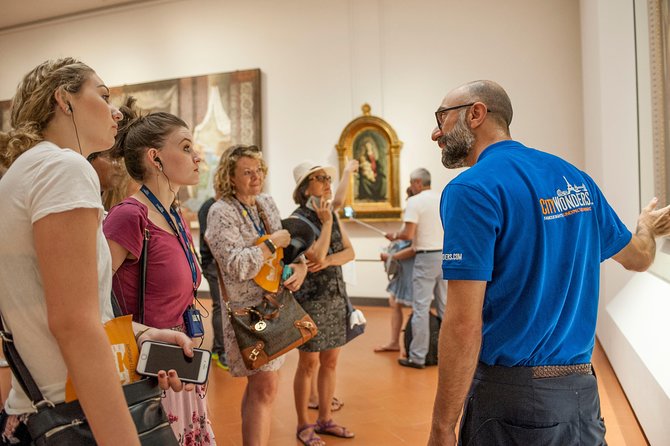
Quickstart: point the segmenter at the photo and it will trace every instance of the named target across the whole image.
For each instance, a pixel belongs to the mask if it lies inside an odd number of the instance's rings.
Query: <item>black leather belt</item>
[[[440,252],[443,250],[439,249],[435,249],[437,250],[419,250],[415,251],[416,254],[431,253]]]

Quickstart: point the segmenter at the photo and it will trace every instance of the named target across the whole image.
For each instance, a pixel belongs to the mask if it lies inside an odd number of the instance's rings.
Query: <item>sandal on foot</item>
[[[379,346],[374,348],[374,352],[376,353],[395,352],[399,352],[401,348],[397,347],[393,347],[388,345],[382,345],[384,346]]]
[[[331,402],[331,412],[334,412],[339,410],[344,406],[344,402],[343,402],[336,397],[333,397],[332,401]],[[318,403],[314,403],[310,402],[308,404],[308,409],[318,410],[319,406]]]
[[[299,441],[305,446],[325,446],[325,442],[317,435],[315,430],[316,426],[315,424],[305,424],[298,428],[296,436]]]
[[[314,430],[317,433],[323,435],[329,435],[341,438],[352,438],[356,435],[354,433],[349,431],[346,427],[335,424],[333,420],[331,419],[327,421],[323,421],[317,420]]]

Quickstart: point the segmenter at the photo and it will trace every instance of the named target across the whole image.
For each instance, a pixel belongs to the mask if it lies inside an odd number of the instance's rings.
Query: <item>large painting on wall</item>
[[[343,131],[337,146],[339,166],[341,172],[348,159],[356,159],[359,163],[359,170],[352,177],[352,183],[345,201],[345,206],[351,206],[359,218],[366,220],[399,220],[401,213],[400,205],[398,165],[400,152],[402,145],[392,127],[384,120],[376,116],[371,115],[371,110],[369,104],[363,104],[362,109],[363,114],[350,122]]]
[[[182,198],[182,206],[188,217],[194,217],[190,212],[195,212],[206,199],[213,195],[213,174],[223,150],[233,144],[240,144],[261,146],[261,112],[260,69],[238,71],[120,86],[111,88],[111,99],[114,104],[121,105],[130,94],[137,99],[137,106],[142,112],[163,111],[172,113],[182,118],[189,126],[194,136],[196,148],[201,154],[200,183],[184,192]],[[0,106],[0,128],[7,130],[10,124],[9,110],[11,101],[1,101]]]

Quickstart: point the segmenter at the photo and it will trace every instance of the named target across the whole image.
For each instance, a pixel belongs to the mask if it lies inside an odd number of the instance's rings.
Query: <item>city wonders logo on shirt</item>
[[[566,217],[581,212],[586,212],[591,211],[592,200],[586,187],[583,183],[579,186],[573,185],[564,177],[566,184],[566,190],[556,189],[556,196],[549,198],[543,198],[538,201],[540,205],[544,220],[552,220]]]

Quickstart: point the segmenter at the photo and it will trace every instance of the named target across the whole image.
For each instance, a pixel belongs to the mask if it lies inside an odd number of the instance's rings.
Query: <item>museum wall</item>
[[[298,0],[266,1],[254,0],[173,0],[49,23],[0,34],[0,56],[4,65],[0,73],[0,100],[10,98],[22,74],[44,59],[67,55],[77,56],[91,65],[110,86],[252,68],[262,69],[262,121],[263,147],[271,168],[267,186],[285,215],[292,210],[293,166],[304,159],[336,163],[335,145],[346,123],[360,115],[364,101],[372,106],[372,113],[388,120],[404,143],[400,158],[401,191],[406,187],[410,171],[425,166],[432,172],[434,188],[440,189],[459,172],[443,169],[438,148],[429,138],[435,123],[433,112],[449,89],[473,79],[486,78],[500,82],[508,91],[515,107],[512,135],[525,143],[564,157],[582,167],[584,163],[579,6],[578,1],[483,0],[474,9],[467,1],[421,0],[410,2],[375,0],[324,1]],[[354,296],[385,297],[385,278],[377,256],[386,240],[367,229],[348,223],[356,248],[358,282],[349,289]],[[396,230],[400,223],[378,224],[383,230]]]
[[[646,1],[614,0],[581,0],[584,108],[585,166],[605,192],[610,202],[630,229],[634,227],[641,205],[646,205],[652,197],[646,184],[652,180],[644,166],[650,162],[647,147],[638,146],[638,121],[643,122],[638,112],[636,76],[648,76],[648,72],[636,73],[636,50],[634,5],[637,4],[637,24],[645,26],[642,8],[646,8]],[[611,260],[602,264],[600,307],[597,335],[651,445],[670,445],[670,426],[659,414],[670,413],[670,351],[665,340],[670,338],[667,316],[670,312],[670,283],[651,272],[637,274],[628,272]],[[639,53],[644,54],[648,40],[638,27]],[[659,252],[657,258],[669,255]],[[645,85],[650,80],[642,78]],[[640,95],[647,93],[639,90]]]

